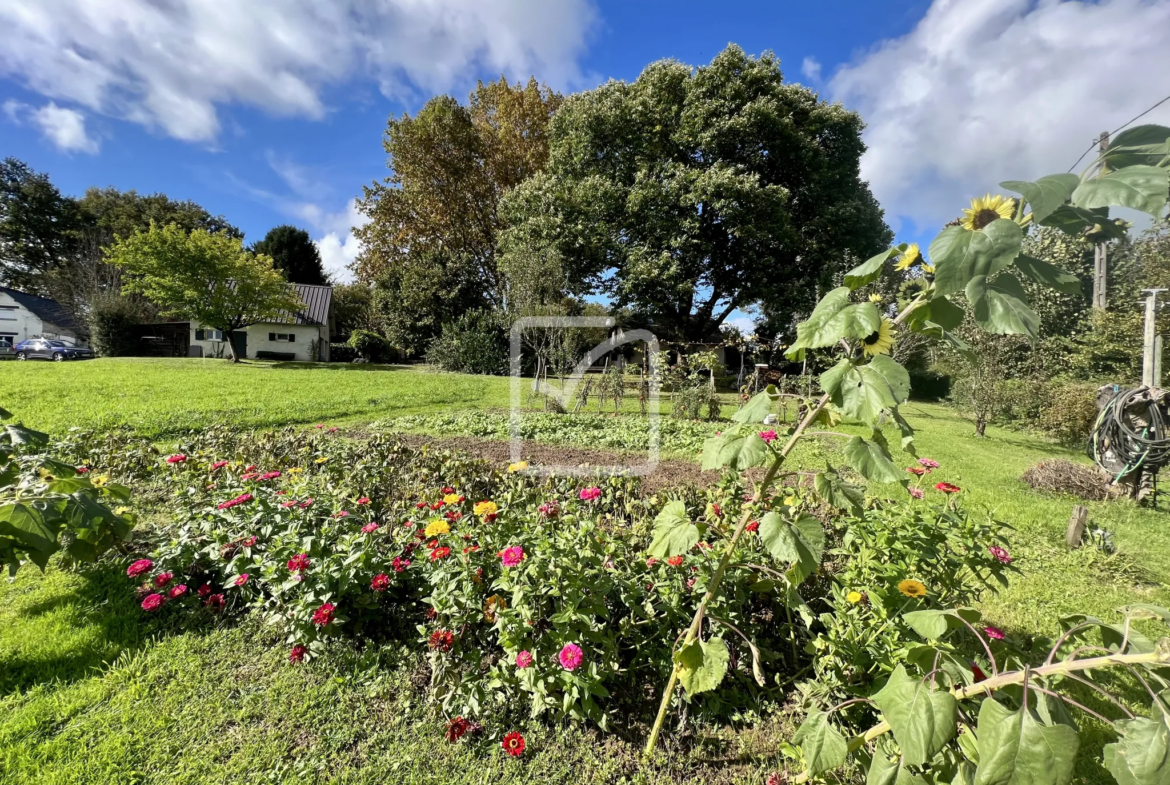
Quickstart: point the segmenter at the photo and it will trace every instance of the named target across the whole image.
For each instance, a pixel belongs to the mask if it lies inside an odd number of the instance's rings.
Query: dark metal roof
[[[8,295],[19,304],[34,314],[44,322],[48,322],[59,327],[71,330],[76,330],[77,326],[66,310],[54,300],[21,292],[17,290],[5,287],[0,287],[1,291]]]
[[[306,325],[310,324],[327,325],[331,306],[332,287],[303,284],[289,284],[294,288],[304,305],[303,309],[294,313],[283,311],[281,317],[266,323]]]

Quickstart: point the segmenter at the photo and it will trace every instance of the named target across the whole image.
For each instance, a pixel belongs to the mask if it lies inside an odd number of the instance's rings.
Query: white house
[[[294,313],[286,311],[279,320],[254,324],[234,334],[233,340],[242,358],[300,361],[328,361],[330,340],[333,326],[332,303],[332,287],[290,283],[304,304],[304,308]],[[169,322],[152,326],[157,336],[148,336],[163,341],[178,355],[196,357],[227,357],[227,347],[224,335],[220,331],[192,322]]]
[[[0,342],[11,348],[22,341],[34,338],[58,340],[77,347],[86,343],[78,337],[77,327],[66,311],[54,300],[24,293],[10,288],[0,287]]]

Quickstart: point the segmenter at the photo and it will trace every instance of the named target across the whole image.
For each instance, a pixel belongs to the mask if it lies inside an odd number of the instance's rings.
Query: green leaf
[[[812,628],[815,618],[811,609],[796,588],[808,575],[799,573],[800,565],[795,565],[786,573],[788,580],[784,588],[784,604],[789,608],[797,612],[808,629]]]
[[[1098,208],[1114,206],[1123,206],[1149,214],[1156,219],[1161,217],[1170,189],[1170,170],[1160,167],[1139,165],[1127,167],[1081,183],[1072,195],[1072,201],[1076,206],[1084,208]]]
[[[936,296],[927,303],[926,318],[943,329],[948,331],[956,329],[961,325],[965,314],[962,308],[955,305],[945,297]]]
[[[772,395],[776,394],[776,388],[770,384],[767,389],[753,396],[748,403],[732,415],[732,420],[739,423],[752,424],[762,423],[772,409]]]
[[[1104,748],[1105,765],[1120,785],[1170,785],[1170,731],[1165,713],[1155,707],[1152,718],[1141,718],[1117,721],[1114,727],[1120,735],[1119,741]]]
[[[0,421],[10,419],[14,416],[12,413],[0,406]]]
[[[685,505],[682,501],[676,500],[666,504],[656,518],[653,533],[653,539],[648,551],[651,556],[662,559],[686,553],[698,543],[700,535],[697,527],[692,524],[687,515]]]
[[[971,279],[977,276],[991,276],[1010,266],[1020,249],[1024,232],[1014,221],[1000,218],[978,231],[970,231],[958,226],[949,227],[937,236],[930,246],[930,255],[935,267],[935,295],[948,295],[963,290]]]
[[[1084,297],[1083,282],[1078,277],[1045,261],[1022,254],[1015,259],[1015,266],[1028,278],[1049,288],[1056,290],[1073,297]]]
[[[900,663],[883,688],[873,696],[873,700],[890,726],[895,739],[903,753],[904,762],[913,765],[923,765],[930,761],[956,733],[957,702],[949,692],[932,690],[921,680],[908,676]]]
[[[867,774],[866,785],[926,785],[927,781],[924,777],[911,772],[903,765],[901,756],[886,749],[879,745],[873,755],[870,767]]]
[[[57,536],[60,526],[45,520],[44,515],[35,508],[18,502],[0,506],[0,535],[12,536],[25,547],[31,550],[50,554],[58,549]]]
[[[1107,171],[1138,165],[1156,166],[1164,162],[1170,154],[1170,129],[1165,126],[1149,124],[1133,127],[1112,138],[1106,150],[1099,158]]]
[[[939,640],[949,631],[950,627],[946,613],[939,610],[923,610],[903,613],[903,618],[914,631],[924,638],[931,640]]]
[[[967,286],[966,294],[972,306],[972,314],[977,323],[987,332],[995,334],[1024,334],[1034,341],[1037,336],[1040,321],[1038,315],[1028,306],[1027,296],[1018,280],[1010,274],[1002,274],[990,283],[985,276],[975,276]]]
[[[829,721],[829,715],[819,710],[815,709],[810,712],[793,737],[793,743],[800,746],[811,776],[817,776],[825,772],[842,766],[846,761],[848,753],[848,746],[844,737]]]
[[[6,441],[14,445],[19,445],[26,444],[32,446],[42,446],[48,443],[49,439],[48,435],[41,432],[26,428],[22,425],[6,425],[0,432],[0,442]]]
[[[694,695],[715,689],[722,681],[726,673],[730,659],[729,652],[723,640],[718,637],[714,637],[705,642],[696,641],[679,652],[680,671],[679,678],[688,695]]]
[[[759,534],[761,541],[773,557],[782,562],[801,565],[803,574],[807,575],[812,574],[820,565],[824,549],[824,532],[819,520],[803,514],[794,522],[790,522],[776,512],[768,512],[760,519]]]
[[[88,479],[83,476],[76,476],[57,479],[49,483],[49,490],[54,493],[66,494],[70,494],[80,490],[92,489],[93,485]]]
[[[1068,201],[1080,182],[1080,178],[1076,174],[1065,173],[1045,176],[1035,182],[1021,181],[1001,181],[1000,186],[1023,195],[1030,206],[1034,221],[1041,221]]]
[[[990,697],[981,703],[976,732],[979,763],[976,770],[975,785],[1067,785],[1071,779],[1079,742],[1077,732],[1066,725],[1043,726],[1030,710],[1011,711]]]
[[[878,355],[873,357],[866,366],[861,366],[863,375],[871,371],[879,374],[888,386],[896,403],[900,404],[908,399],[910,392],[910,378],[907,370],[888,355]]]
[[[871,302],[850,303],[850,288],[840,287],[827,293],[817,305],[809,319],[797,325],[797,339],[786,353],[786,357],[802,349],[827,347],[834,344],[843,338],[863,338],[878,330],[882,317],[876,306]]]
[[[905,476],[892,461],[884,444],[868,440],[854,435],[844,446],[844,453],[851,466],[868,480],[884,483],[902,482]],[[880,437],[880,431],[874,432]]]
[[[879,277],[883,267],[886,262],[906,251],[907,245],[903,243],[899,245],[872,257],[862,264],[845,274],[843,283],[851,290],[855,290],[870,283]]]
[[[860,489],[842,479],[838,473],[831,467],[827,467],[826,471],[816,475],[814,479],[814,489],[821,498],[836,508],[847,511],[859,516],[864,513],[864,492]]]
[[[917,457],[916,449],[914,444],[915,432],[913,428],[902,416],[898,410],[894,410],[892,413],[894,419],[899,428],[901,436],[901,449],[912,456]]]
[[[1040,225],[1056,228],[1069,235],[1084,236],[1094,242],[1101,242],[1120,239],[1128,234],[1125,226],[1109,218],[1108,209],[1103,208],[1091,210],[1070,205],[1064,205],[1041,222]]]
[[[879,356],[866,365],[854,365],[852,361],[844,359],[821,375],[820,382],[822,389],[828,394],[835,409],[850,419],[872,426],[876,425],[883,410],[895,408],[909,390],[909,376],[901,366],[887,357]]]
[[[709,438],[704,443],[701,467],[702,472],[727,466],[739,471],[761,465],[768,461],[773,455],[765,442],[755,433],[745,436],[733,431],[729,431],[724,434]]]

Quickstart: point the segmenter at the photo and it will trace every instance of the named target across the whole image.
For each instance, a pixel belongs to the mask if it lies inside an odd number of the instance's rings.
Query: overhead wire
[[[1170,100],[1170,94],[1110,133],[1109,138],[1126,128],[1134,122]],[[1095,140],[1081,155],[1067,171],[1071,173],[1074,168],[1080,163],[1082,159],[1100,143]]]

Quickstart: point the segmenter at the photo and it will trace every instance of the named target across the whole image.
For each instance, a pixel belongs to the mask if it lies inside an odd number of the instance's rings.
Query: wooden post
[[[1156,322],[1157,312],[1157,295],[1166,289],[1146,289],[1147,296],[1145,306],[1145,316],[1143,344],[1142,385],[1153,388],[1156,384],[1155,377],[1157,363],[1156,358],[1156,352],[1157,326]]]
[[[1106,309],[1107,305],[1107,247],[1104,242],[1100,242],[1095,245],[1094,252],[1093,304],[1094,308]],[[1109,132],[1102,132],[1099,138],[1099,151],[1103,152],[1109,147]]]
[[[1066,545],[1071,549],[1078,548],[1081,544],[1082,540],[1088,521],[1088,508],[1082,505],[1076,505],[1073,509],[1070,519],[1066,535]]]

